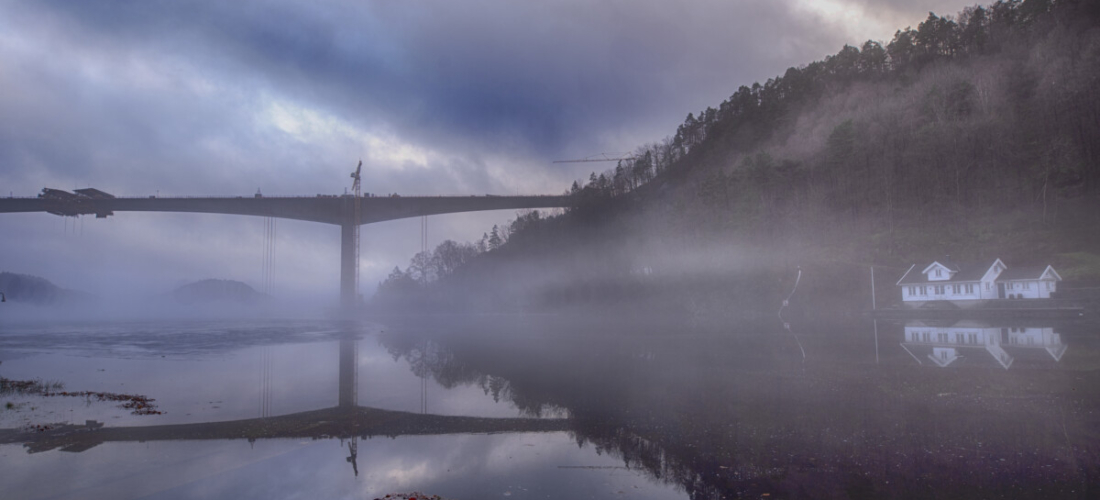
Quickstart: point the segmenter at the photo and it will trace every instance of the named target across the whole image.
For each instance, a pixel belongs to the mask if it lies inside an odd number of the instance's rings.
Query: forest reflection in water
[[[390,318],[384,327],[298,325],[285,331],[268,325],[165,328],[174,335],[140,335],[133,326],[75,333],[54,327],[33,333],[6,331],[0,338],[4,375],[87,372],[104,363],[124,381],[156,396],[169,415],[149,417],[98,416],[107,426],[91,429],[77,410],[71,428],[30,437],[16,428],[1,432],[0,462],[40,478],[49,473],[12,446],[87,470],[126,462],[118,456],[126,442],[163,443],[170,455],[185,449],[222,459],[242,452],[226,449],[226,440],[240,440],[273,452],[299,467],[317,453],[289,445],[296,439],[337,440],[337,473],[378,485],[427,484],[468,495],[485,495],[476,485],[516,476],[515,463],[451,473],[460,463],[491,461],[506,449],[510,460],[539,450],[554,457],[531,461],[525,479],[529,492],[556,495],[573,491],[606,491],[607,484],[562,479],[573,470],[612,471],[639,496],[666,497],[676,490],[693,498],[723,498],[746,495],[872,497],[951,495],[1047,494],[1086,497],[1097,488],[1099,398],[1094,390],[1100,361],[1095,325],[914,321],[894,323],[846,320],[830,324],[746,325],[725,329],[687,328],[662,319],[622,320],[519,315]],[[285,466],[262,454],[244,458],[267,482]],[[441,462],[423,458],[411,469],[402,442],[431,455],[452,457]],[[445,477],[407,475],[418,467],[446,469]],[[379,457],[380,442],[371,436],[401,436]],[[195,402],[215,399],[227,408],[200,411]],[[183,377],[199,382],[186,387],[165,382]],[[378,469],[404,472],[379,482]],[[238,487],[257,478],[245,475],[228,482]],[[505,433],[494,436],[459,438],[470,433]],[[360,439],[372,439],[367,450],[357,447]],[[83,376],[75,373],[63,382],[73,384]],[[96,466],[72,457],[86,455]],[[254,390],[259,367],[261,392]],[[561,448],[568,441],[580,451]]]
[[[564,411],[573,419],[576,438],[620,457],[628,466],[645,468],[653,477],[685,489],[693,498],[722,498],[760,494],[823,497],[967,496],[1034,495],[1086,498],[1098,491],[1100,407],[1100,355],[1096,324],[1080,323],[911,320],[903,323],[848,319],[831,324],[745,325],[733,329],[688,330],[647,320],[623,324],[543,321],[543,326],[501,318],[456,325],[452,319],[431,327],[419,322],[381,338],[390,351],[426,361],[426,368],[444,386],[475,384],[533,416]],[[426,357],[419,352],[424,338],[432,338],[441,354]]]

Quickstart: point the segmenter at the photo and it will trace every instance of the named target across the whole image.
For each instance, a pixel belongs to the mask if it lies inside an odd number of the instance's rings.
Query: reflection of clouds
[[[638,498],[676,498],[677,494],[672,488],[654,484],[640,472],[623,473],[618,469],[614,475],[567,467],[572,466],[621,467],[623,463],[615,457],[597,455],[593,446],[578,447],[569,434],[565,433],[527,434],[421,437],[404,437],[393,440],[377,439],[360,441],[360,470],[366,474],[363,480],[370,485],[364,492],[379,496],[396,491],[413,489],[454,498],[483,498],[498,497],[505,491],[521,492],[519,486],[540,497],[563,498],[584,498],[608,496],[620,491],[629,491]]]
[[[430,476],[429,472],[431,469],[426,461],[420,461],[414,464],[410,464],[398,459],[395,463],[387,466],[386,464],[371,464],[381,470],[382,475],[391,481],[395,482],[399,488],[404,489],[419,484],[427,482]]]
[[[0,466],[10,473],[0,477],[6,500],[43,497],[126,498],[375,498],[399,491],[419,490],[452,498],[497,498],[505,491],[539,493],[538,497],[581,498],[613,496],[617,491],[630,491],[633,498],[677,498],[675,490],[653,484],[640,473],[607,472],[562,468],[570,466],[618,467],[623,464],[613,457],[595,455],[593,447],[578,448],[566,432],[542,435],[491,435],[377,438],[360,441],[358,462],[361,473],[357,479],[345,459],[346,449],[338,440],[306,441],[283,440],[194,442],[164,442],[144,444],[107,443],[79,454],[52,452],[25,456],[16,446],[0,452]],[[58,482],[55,471],[65,469],[67,479]],[[511,457],[505,461],[485,459],[488,455]]]
[[[16,448],[0,455],[0,466],[11,473],[0,477],[6,500],[48,496],[99,498],[375,498],[399,491],[417,490],[453,498],[497,498],[505,491],[523,492],[551,498],[611,497],[618,491],[631,491],[631,498],[676,498],[679,494],[670,488],[654,484],[639,472],[608,474],[601,470],[569,469],[560,466],[618,467],[623,464],[613,457],[597,455],[591,446],[579,448],[566,432],[541,435],[452,435],[425,437],[374,438],[360,441],[358,460],[360,475],[357,479],[345,459],[347,449],[336,439],[300,442],[289,440],[190,442],[163,442],[144,444],[110,443],[76,454],[54,452],[25,455]],[[65,481],[56,480],[56,471],[62,468],[67,471]],[[504,461],[485,459],[490,455],[510,458]]]

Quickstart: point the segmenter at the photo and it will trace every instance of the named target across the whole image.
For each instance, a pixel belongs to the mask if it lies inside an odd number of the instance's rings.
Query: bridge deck
[[[313,197],[159,197],[137,198],[92,198],[88,197],[58,198],[0,198],[0,213],[45,212],[66,216],[95,215],[102,217],[125,211],[210,213],[273,217],[341,225],[351,222],[354,200],[353,196],[317,196]],[[572,205],[568,196],[487,196],[452,196],[368,197],[360,198],[362,224],[420,216],[488,210],[567,207]]]

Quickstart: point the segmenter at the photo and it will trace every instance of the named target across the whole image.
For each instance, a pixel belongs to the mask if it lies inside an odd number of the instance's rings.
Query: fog
[[[897,27],[918,23],[928,11],[957,12],[963,2],[833,2],[828,4],[793,2],[697,2],[674,6],[659,4],[561,4],[539,8],[484,2],[457,9],[442,4],[422,7],[334,2],[321,7],[277,3],[258,16],[256,6],[200,3],[184,8],[163,5],[135,11],[119,4],[93,8],[70,2],[6,2],[1,16],[0,61],[6,69],[0,82],[0,192],[33,197],[44,187],[68,189],[94,187],[119,196],[216,195],[220,196],[341,194],[351,185],[347,175],[362,158],[364,192],[435,195],[502,194],[559,194],[588,173],[590,164],[551,164],[552,160],[580,158],[601,152],[626,151],[669,135],[685,114],[720,101],[739,85],[759,81],[867,38],[887,39]],[[255,218],[207,215],[119,213],[107,220],[65,220],[45,214],[4,214],[0,219],[0,270],[44,277],[63,287],[106,297],[166,293],[181,284],[207,278],[230,279],[260,286],[264,222]],[[274,293],[290,302],[335,300],[339,232],[334,228],[280,220]],[[369,295],[394,266],[403,266],[421,245],[416,219],[364,226],[360,292]],[[445,240],[472,241],[516,215],[510,211],[431,217],[428,247]]]

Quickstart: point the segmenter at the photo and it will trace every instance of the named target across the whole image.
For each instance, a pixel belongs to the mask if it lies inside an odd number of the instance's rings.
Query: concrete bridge
[[[346,307],[355,303],[357,295],[355,288],[356,234],[355,195],[329,195],[281,197],[248,196],[228,197],[119,197],[91,188],[68,191],[47,188],[36,198],[0,198],[0,213],[45,212],[61,216],[94,215],[98,218],[105,218],[117,212],[133,211],[152,212],[184,212],[244,215],[291,219],[337,225],[341,227],[341,304]],[[360,212],[358,222],[364,224],[420,216],[488,210],[569,207],[572,201],[566,196],[439,196],[433,197],[413,196],[359,197]]]

